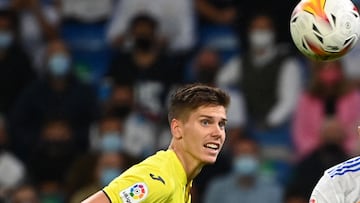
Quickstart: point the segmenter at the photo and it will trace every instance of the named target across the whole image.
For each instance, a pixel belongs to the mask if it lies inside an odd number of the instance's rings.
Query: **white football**
[[[360,35],[360,19],[357,7],[353,3],[351,0],[301,0],[294,9],[290,21],[290,27],[291,35],[295,45],[300,51],[300,52],[314,60],[321,61],[335,60],[341,57],[351,50],[357,42]]]

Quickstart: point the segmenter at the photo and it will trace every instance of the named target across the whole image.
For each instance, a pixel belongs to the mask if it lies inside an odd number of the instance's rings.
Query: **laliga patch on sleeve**
[[[145,183],[139,182],[140,183],[136,183],[128,188],[127,188],[119,193],[120,197],[124,203],[138,203],[142,201],[147,197],[148,191],[147,185]]]
[[[317,202],[315,198],[312,197],[309,202],[310,203],[316,203]]]

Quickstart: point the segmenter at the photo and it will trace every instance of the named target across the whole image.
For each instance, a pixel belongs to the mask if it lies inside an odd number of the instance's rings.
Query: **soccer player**
[[[140,202],[147,203],[191,203],[191,198],[190,191],[193,179],[197,176],[205,164],[211,164],[215,162],[225,139],[225,126],[227,121],[226,112],[230,99],[226,93],[218,88],[211,87],[200,84],[193,84],[179,88],[171,97],[168,116],[172,138],[168,150],[158,152],[154,155],[149,157],[140,163],[133,166],[116,178],[107,186],[101,191],[99,191],[82,202],[85,203],[136,203]]]
[[[360,202],[360,155],[351,159],[341,163],[326,170],[324,174],[319,181],[315,187],[311,195],[309,203],[356,203]],[[358,133],[360,136],[360,126],[358,126]]]

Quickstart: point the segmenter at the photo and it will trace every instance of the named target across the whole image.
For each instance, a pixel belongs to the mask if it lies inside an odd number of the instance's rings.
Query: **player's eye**
[[[219,127],[223,129],[226,127],[226,122],[225,121],[221,121],[220,123],[219,121]]]
[[[207,119],[203,119],[202,121],[201,119],[201,124],[204,126],[208,126],[210,123],[211,122]]]

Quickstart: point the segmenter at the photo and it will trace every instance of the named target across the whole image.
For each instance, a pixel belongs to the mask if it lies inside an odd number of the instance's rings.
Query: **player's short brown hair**
[[[226,110],[230,102],[230,98],[228,94],[219,88],[215,87],[208,86],[203,84],[195,83],[197,84],[189,84],[179,88],[171,96],[168,114],[168,118],[169,124],[174,118],[178,119],[187,120],[189,112],[198,108],[201,106],[209,106],[213,105],[218,106],[223,106]]]

